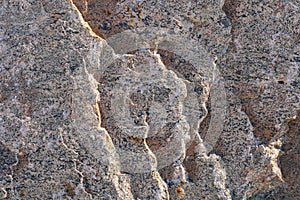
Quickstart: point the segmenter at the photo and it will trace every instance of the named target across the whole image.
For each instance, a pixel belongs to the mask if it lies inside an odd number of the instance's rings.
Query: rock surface
[[[0,6],[0,199],[7,199],[177,199],[195,200],[200,199],[299,199],[300,142],[300,4],[298,0],[283,1],[237,0],[176,1],[78,0],[69,1],[3,0]]]

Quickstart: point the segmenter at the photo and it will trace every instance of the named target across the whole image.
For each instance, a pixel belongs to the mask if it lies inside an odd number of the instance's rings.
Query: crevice
[[[76,11],[79,17],[79,19],[81,23],[88,31],[90,35],[94,37],[99,39],[100,41],[104,41],[104,39],[100,37],[100,36],[96,34],[90,26],[84,19],[81,12],[80,11],[74,3],[74,1],[73,0],[69,0],[72,6]]]

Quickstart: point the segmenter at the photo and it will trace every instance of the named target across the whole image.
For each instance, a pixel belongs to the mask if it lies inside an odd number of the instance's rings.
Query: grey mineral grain
[[[283,1],[239,0],[164,1],[90,0],[1,0],[0,5],[0,199],[117,199],[122,200],[141,199],[184,199],[188,200],[209,199],[259,199],[294,200],[300,198],[299,176],[300,58],[300,4],[298,0]]]

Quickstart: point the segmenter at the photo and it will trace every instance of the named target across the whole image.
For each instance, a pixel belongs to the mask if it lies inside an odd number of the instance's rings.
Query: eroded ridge
[[[153,171],[160,170],[160,174],[157,173],[156,180],[161,180],[160,175],[170,184],[175,184],[177,193],[183,198],[185,195],[184,190],[181,186],[190,180],[187,175],[192,172],[186,172],[183,164],[189,146],[193,144],[190,154],[203,155],[207,152],[199,133],[199,126],[207,114],[206,103],[217,74],[214,61],[197,41],[192,42],[188,39],[181,36],[173,37],[163,37],[169,34],[169,29],[149,29],[138,29],[141,35],[135,33],[125,32],[114,34],[110,33],[111,38],[105,38],[109,46],[102,46],[102,51],[98,56],[91,52],[89,59],[88,70],[95,78],[99,85],[100,98],[99,102],[101,126],[107,130],[114,144],[120,160],[120,170],[125,173],[147,173]],[[216,157],[206,158],[199,162],[217,162],[214,170],[222,172],[220,177],[220,190],[225,190],[222,170]],[[214,134],[215,138],[208,134],[210,141],[210,145],[214,145],[220,133],[222,126],[216,125],[214,130],[207,131]],[[106,47],[112,47],[116,54],[104,54]],[[81,11],[90,24],[86,11],[82,6]],[[143,32],[150,41],[143,44]],[[132,180],[141,181],[136,175],[132,175]],[[200,178],[195,178],[195,182],[201,182]],[[169,168],[166,173],[161,168]],[[218,121],[222,122],[222,116]],[[170,177],[168,173],[174,173]]]
[[[121,157],[125,158],[124,163],[124,170],[129,170],[133,172],[144,172],[153,169],[157,169],[157,165],[167,165],[179,159],[185,152],[185,145],[190,138],[189,133],[190,128],[185,116],[183,114],[183,102],[187,95],[187,90],[184,83],[174,72],[167,70],[160,60],[158,55],[154,55],[149,51],[142,51],[132,55],[126,55],[117,60],[101,75],[99,80],[100,86],[99,88],[101,101],[100,104],[101,112],[104,117],[102,124],[109,132],[115,144],[120,150]],[[146,152],[149,152],[151,148],[155,155],[150,154],[149,161],[141,159]],[[150,149],[147,149],[145,143],[151,137]]]

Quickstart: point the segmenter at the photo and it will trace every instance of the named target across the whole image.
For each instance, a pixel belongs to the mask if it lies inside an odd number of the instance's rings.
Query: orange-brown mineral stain
[[[142,16],[142,9],[140,4],[138,4],[137,8],[138,6],[138,17],[141,18],[142,18],[143,14]]]
[[[185,180],[181,180],[180,183],[182,187],[186,182]]]
[[[145,141],[145,139],[143,138],[136,137],[130,136],[129,139],[139,143],[144,143]]]
[[[176,192],[180,195],[184,195],[185,194],[183,189],[179,186],[176,186]]]

